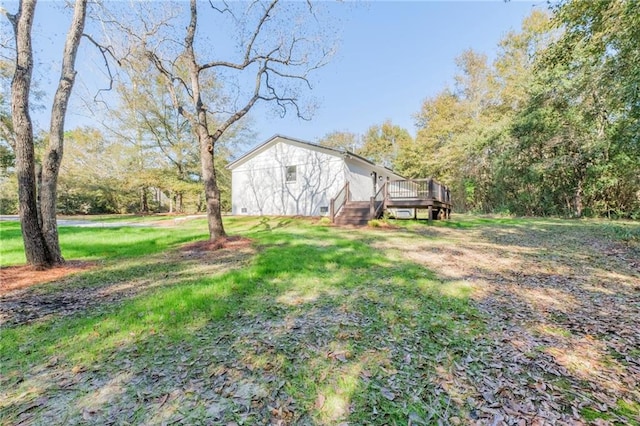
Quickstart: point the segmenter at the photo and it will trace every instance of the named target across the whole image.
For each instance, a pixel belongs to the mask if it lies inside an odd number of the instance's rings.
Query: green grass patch
[[[491,215],[452,214],[452,218],[447,220],[435,220],[428,222],[425,217],[418,220],[408,219],[389,219],[394,225],[409,229],[418,229],[426,227],[449,228],[467,230],[486,228],[490,229],[495,228],[528,227],[535,226],[545,227],[550,225],[571,226],[581,225],[582,221],[577,220],[573,221],[564,219],[544,218],[531,218]]]
[[[640,425],[640,404],[636,401],[632,401],[618,400],[614,409],[610,412],[597,410],[591,407],[583,407],[580,412],[586,421],[593,422],[600,420],[604,420],[616,422],[622,420],[627,424],[635,426]]]
[[[606,412],[601,412],[589,407],[584,407],[580,413],[586,421],[593,422],[599,419],[608,420],[612,418],[612,415]]]
[[[476,238],[486,245],[519,254],[530,261],[551,257],[564,263],[584,245],[583,234],[602,236],[614,241],[632,241],[598,221],[475,217],[455,215],[453,220],[432,222],[392,221],[399,229],[344,229],[326,226],[320,221],[292,218],[224,218],[228,232],[252,239],[252,249],[227,249],[211,254],[178,252],[179,245],[207,237],[205,220],[183,221],[175,227],[147,228],[60,228],[61,242],[66,259],[100,260],[99,267],[33,290],[52,304],[71,296],[79,303],[106,298],[68,315],[55,314],[28,324],[0,328],[0,418],[7,423],[45,423],[62,419],[69,423],[130,423],[267,424],[282,421],[294,424],[425,424],[448,423],[454,416],[464,424],[472,421],[477,414],[467,401],[477,396],[450,387],[452,370],[471,378],[481,369],[483,360],[461,362],[478,350],[477,343],[484,338],[486,320],[469,300],[475,288],[456,269],[448,269],[449,277],[410,259],[406,251],[418,246],[422,256],[439,255],[454,231],[458,239]],[[2,265],[22,263],[19,224],[0,222]],[[639,411],[638,403],[620,399],[617,408],[604,413],[585,406],[581,413],[585,421],[625,419],[632,424]],[[569,313],[549,314],[551,323],[533,330],[533,336],[564,340],[577,336],[559,325],[567,322]],[[552,379],[554,386],[563,394],[572,395],[574,380]],[[547,349],[539,345],[523,355],[533,360],[540,359]],[[460,373],[463,364],[474,370]]]
[[[627,221],[609,221],[611,222],[604,223],[602,227],[603,233],[611,238],[627,242],[640,243],[640,222],[636,221],[635,222]]]
[[[189,215],[177,214],[104,214],[100,215],[80,215],[64,216],[60,218],[71,220],[78,220],[95,222],[114,223],[124,222],[127,223],[140,223],[159,222],[181,220],[185,219]]]
[[[59,234],[63,255],[66,259],[83,260],[105,260],[117,258],[129,258],[154,254],[180,245],[188,242],[202,239],[206,237],[206,227],[202,226],[203,220],[189,222],[179,228],[127,227],[79,227],[63,226],[59,227]],[[0,248],[0,266],[20,265],[26,262],[19,223],[1,221],[0,226],[0,237],[2,241]]]
[[[97,423],[107,418],[110,407],[134,406],[144,392],[173,395],[182,411],[167,414],[151,402],[136,415],[134,423],[143,423],[167,415],[169,419],[206,422],[241,420],[248,424],[279,418],[325,424],[347,421],[357,424],[370,421],[372,412],[378,412],[376,424],[402,424],[410,416],[426,418],[435,409],[454,410],[446,400],[433,400],[429,381],[415,381],[415,377],[430,377],[438,364],[433,360],[444,350],[454,359],[462,354],[484,326],[465,296],[449,296],[446,285],[434,279],[433,273],[416,264],[395,259],[369,246],[368,234],[318,226],[306,220],[276,219],[232,219],[226,221],[230,231],[253,238],[258,253],[244,266],[221,271],[200,269],[199,261],[166,260],[162,252],[204,235],[198,229],[98,228],[62,229],[61,242],[67,257],[106,259],[104,268],[77,276],[64,284],[72,288],[105,287],[163,280],[167,283],[121,302],[74,315],[0,330],[0,370],[5,403],[0,403],[0,414],[10,422],[25,420],[21,408],[46,395],[48,403],[29,414],[31,421],[46,421],[65,400],[64,415],[72,422],[86,417]],[[90,396],[104,391],[105,382],[119,390],[98,404]],[[251,411],[237,409],[248,388],[253,392]],[[189,384],[209,389],[197,398],[184,390]],[[80,380],[71,390],[60,391],[60,380]],[[229,407],[221,411],[211,408],[214,401]],[[284,407],[289,398],[295,406]]]

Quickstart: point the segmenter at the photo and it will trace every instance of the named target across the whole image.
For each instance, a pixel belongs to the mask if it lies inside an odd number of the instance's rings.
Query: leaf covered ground
[[[484,317],[488,330],[447,373],[442,385],[467,398],[458,402],[471,408],[470,414],[486,413],[492,416],[491,424],[639,424],[640,420],[640,275],[640,235],[638,224],[610,224],[603,222],[555,221],[531,220],[499,224],[490,222],[470,223],[468,227],[413,228],[428,239],[406,257],[435,271],[442,281],[464,281],[473,285],[472,300]],[[378,246],[400,251],[404,248],[400,241],[386,241]]]
[[[638,424],[640,420],[640,252],[640,224],[585,221],[482,219],[469,217],[431,225],[402,222],[397,229],[340,229],[298,219],[230,219],[227,226],[235,234],[245,236],[213,251],[200,244],[157,246],[150,255],[108,259],[91,269],[49,284],[15,290],[0,296],[0,423],[47,424],[496,424]],[[147,231],[156,241],[172,241],[155,230],[136,230],[140,239]],[[180,228],[166,228],[161,232],[180,233]]]

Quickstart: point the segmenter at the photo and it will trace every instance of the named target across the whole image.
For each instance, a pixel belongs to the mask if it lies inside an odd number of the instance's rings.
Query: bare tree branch
[[[265,23],[269,18],[269,13],[271,13],[277,4],[279,0],[273,0],[270,4],[265,10],[263,15],[258,23],[249,43],[248,43],[244,58],[246,63],[249,59],[255,42],[260,33],[262,28]]]
[[[218,140],[227,129],[246,115],[257,101],[264,98],[260,95],[260,91],[262,83],[262,77],[266,72],[266,64],[261,68],[257,74],[253,95],[247,102],[243,108],[239,110],[224,121],[222,125],[221,124],[213,135],[213,140]]]
[[[175,92],[175,87],[173,87],[173,83],[176,82],[183,88],[189,97],[193,97],[191,89],[187,83],[181,77],[177,76],[164,65],[159,57],[155,53],[150,51],[146,51],[145,53],[148,59],[152,61],[153,64],[156,68],[167,80],[167,87],[175,101],[176,108],[178,108],[179,104],[177,96]]]
[[[104,64],[108,74],[109,78],[109,87],[105,89],[99,89],[96,93],[94,97],[94,101],[97,101],[98,96],[103,92],[110,91],[113,89],[114,78],[112,73],[107,54],[120,66],[123,64],[119,61],[116,57],[111,46],[104,46],[99,43],[91,36],[89,34],[83,33],[82,36],[89,40],[92,44],[98,48],[104,60]]]
[[[10,14],[4,7],[0,7],[0,14],[4,15],[9,21],[14,28],[14,31],[17,23],[17,16],[20,12],[16,14]]]
[[[262,27],[269,18],[269,14],[276,6],[279,0],[273,0],[264,11],[253,33],[245,51],[243,63],[236,63],[224,61],[216,61],[201,65],[199,70],[202,70],[218,66],[222,66],[241,70],[258,61],[263,60],[268,58],[279,49],[279,47],[275,49],[266,56],[257,55],[252,57],[252,53],[254,44],[261,32]]]
[[[233,18],[237,20],[236,16],[230,8],[226,0],[223,1],[224,7],[225,5],[224,9],[219,8],[215,6],[212,0],[209,0],[210,7],[214,10],[222,14],[227,13],[229,13]]]

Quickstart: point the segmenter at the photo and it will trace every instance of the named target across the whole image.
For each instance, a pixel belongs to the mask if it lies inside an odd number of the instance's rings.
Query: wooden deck
[[[355,225],[355,217],[359,217],[358,224],[362,224],[363,221],[382,217],[385,212],[389,212],[395,209],[413,209],[415,219],[417,209],[428,210],[428,220],[450,218],[452,208],[451,195],[449,188],[433,179],[428,179],[402,180],[392,180],[382,183],[375,196],[371,197],[368,203],[368,213],[366,202],[355,202],[350,199],[350,194],[348,182],[342,189],[335,198],[331,200],[330,217],[334,223],[350,223],[348,218],[353,216]]]
[[[428,211],[428,219],[449,218],[452,209],[451,194],[449,188],[430,177],[429,179],[403,180],[396,180],[385,182],[371,202],[373,205],[375,215],[381,214],[392,209],[414,209],[414,218],[415,216],[415,209],[424,209]]]

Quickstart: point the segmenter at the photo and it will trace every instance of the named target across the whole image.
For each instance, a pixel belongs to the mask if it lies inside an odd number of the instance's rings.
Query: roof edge
[[[227,169],[231,170],[237,167],[262,150],[275,140],[280,139],[311,147],[312,148],[332,152],[342,157],[349,156],[360,161],[372,166],[384,169],[391,173],[400,176],[400,174],[385,166],[377,164],[359,155],[347,150],[343,150],[324,146],[300,139],[280,134],[275,134],[264,142],[258,145],[231,163],[225,166]]]
[[[244,154],[239,158],[224,167],[228,169],[232,170],[262,150],[275,140],[277,139],[281,139],[295,143],[316,148],[335,153],[337,155],[343,155],[345,151],[334,149],[335,148],[326,147],[296,138],[280,134],[275,134],[264,142],[258,145]]]

